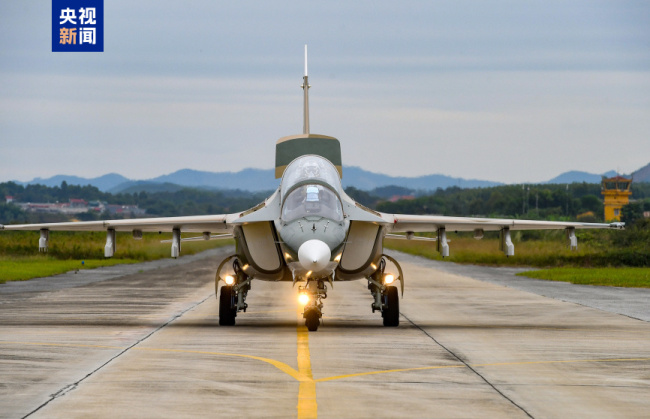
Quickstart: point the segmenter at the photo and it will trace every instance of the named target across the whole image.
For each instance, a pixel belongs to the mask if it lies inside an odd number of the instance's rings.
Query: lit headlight
[[[304,293],[300,293],[298,297],[298,300],[301,305],[306,305],[309,301],[310,299],[308,294]]]
[[[231,275],[227,275],[224,279],[224,281],[226,284],[227,285],[233,285],[235,282],[235,278]]]
[[[390,284],[394,282],[395,278],[393,274],[385,274],[384,277],[384,284]]]

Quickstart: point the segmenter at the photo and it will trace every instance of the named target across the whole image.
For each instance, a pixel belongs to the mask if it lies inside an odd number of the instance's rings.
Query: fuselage
[[[346,218],[341,200],[343,192],[339,173],[333,164],[323,157],[315,155],[306,155],[298,158],[287,166],[282,179],[280,189],[281,211],[280,216],[275,222],[275,227],[279,236],[284,260],[294,277],[325,277],[332,276],[338,264],[349,227],[349,222]]]

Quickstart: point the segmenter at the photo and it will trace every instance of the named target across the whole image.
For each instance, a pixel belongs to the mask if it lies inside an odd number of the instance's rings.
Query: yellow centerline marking
[[[309,332],[302,322],[302,312],[298,307],[297,342],[297,356],[298,370],[300,378],[297,409],[297,416],[299,419],[304,418],[317,418],[316,383],[313,378],[311,367],[309,344]]]

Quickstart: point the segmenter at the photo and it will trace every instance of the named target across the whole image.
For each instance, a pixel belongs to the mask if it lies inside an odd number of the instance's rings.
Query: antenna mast
[[[302,87],[304,91],[304,117],[303,134],[309,134],[310,129],[309,126],[309,109],[308,90],[311,86],[308,83],[308,77],[307,54],[307,45],[305,45],[305,55],[304,72],[303,83]]]

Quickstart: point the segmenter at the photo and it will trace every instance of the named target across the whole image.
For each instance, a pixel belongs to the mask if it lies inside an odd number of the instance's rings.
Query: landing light
[[[298,300],[301,305],[306,305],[309,301],[310,299],[308,294],[304,293],[300,293],[298,297]]]
[[[340,262],[342,254],[337,255],[334,259],[334,261],[339,262]]]
[[[395,278],[393,274],[386,274],[384,277],[384,283],[386,284],[390,284],[394,282]]]
[[[229,286],[234,284],[235,280],[235,279],[232,275],[228,275],[224,278],[224,282]]]

